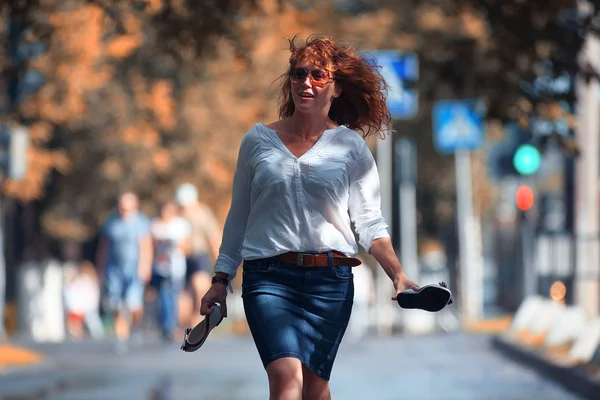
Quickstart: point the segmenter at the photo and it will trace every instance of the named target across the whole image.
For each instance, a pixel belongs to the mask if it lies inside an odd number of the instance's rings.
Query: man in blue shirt
[[[119,197],[118,204],[118,212],[110,216],[103,225],[100,232],[100,238],[97,255],[97,264],[99,271],[99,276],[103,279],[107,305],[110,311],[114,313],[114,327],[119,351],[124,351],[132,329],[138,328],[142,322],[144,285],[149,281],[151,274],[152,252],[152,245],[150,233],[150,221],[143,213],[138,210],[138,199],[134,193],[126,192]]]

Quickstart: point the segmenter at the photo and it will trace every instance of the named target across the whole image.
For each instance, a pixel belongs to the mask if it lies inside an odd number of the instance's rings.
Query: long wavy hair
[[[334,80],[342,89],[341,95],[333,100],[328,117],[339,125],[344,125],[353,130],[361,131],[364,138],[376,134],[383,138],[383,128],[391,129],[392,119],[386,101],[386,96],[389,88],[385,81],[378,71],[379,67],[373,61],[368,59],[351,46],[338,43],[328,37],[321,37],[313,34],[307,38],[305,45],[299,47],[295,43],[297,35],[288,40],[290,53],[288,71],[279,77],[281,90],[278,104],[279,118],[283,119],[293,115],[295,108],[291,93],[291,83],[289,77],[290,72],[300,61],[308,60],[321,68],[329,70]]]

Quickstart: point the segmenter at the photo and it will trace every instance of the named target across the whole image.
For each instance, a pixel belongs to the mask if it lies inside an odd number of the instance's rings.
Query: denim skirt
[[[277,257],[244,261],[243,268],[242,294],[245,313],[250,330],[265,369],[273,361],[285,357],[293,357],[298,359],[307,367],[322,379],[329,380],[335,358],[350,318],[353,303],[354,289],[352,266],[326,267],[305,267],[279,262]]]

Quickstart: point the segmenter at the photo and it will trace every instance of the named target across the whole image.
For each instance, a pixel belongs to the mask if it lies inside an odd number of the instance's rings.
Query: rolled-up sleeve
[[[375,161],[371,152],[365,143],[360,149],[357,158],[352,164],[349,175],[350,179],[349,204],[349,214],[359,238],[359,243],[365,250],[369,251],[373,241],[378,238],[389,237],[388,227],[381,213],[381,206],[380,183],[378,171]]]
[[[225,223],[223,231],[223,237],[215,267],[215,272],[219,272],[227,274],[233,279],[241,262],[241,250],[244,239],[246,227],[250,210],[250,199],[251,173],[247,163],[248,155],[248,145],[245,137],[242,141],[238,155],[237,165],[233,180],[232,201]]]

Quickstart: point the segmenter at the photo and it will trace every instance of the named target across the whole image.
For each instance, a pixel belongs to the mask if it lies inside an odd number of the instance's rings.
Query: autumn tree
[[[564,0],[548,1],[503,1],[489,0],[405,1],[401,3],[381,0],[361,3],[349,1],[344,3],[357,5],[354,9],[348,5],[346,23],[333,26],[335,34],[353,38],[367,49],[395,49],[417,52],[420,62],[420,78],[417,84],[420,94],[420,113],[411,121],[397,121],[397,131],[416,140],[420,154],[419,167],[421,182],[447,211],[452,207],[454,193],[453,158],[436,154],[433,147],[431,128],[431,107],[433,101],[443,99],[482,99],[487,104],[488,140],[503,140],[502,123],[516,119],[522,126],[528,126],[530,116],[536,115],[552,120],[563,118],[570,127],[574,128],[573,110],[559,107],[557,101],[564,100],[572,104],[575,95],[571,90],[558,99],[555,94],[522,90],[543,72],[555,77],[568,73],[572,77],[586,67],[577,63],[577,56],[582,45],[586,31],[595,29],[593,18],[577,16],[577,1]],[[495,189],[486,178],[486,166],[483,153],[475,153],[474,158],[476,205],[480,209],[492,204],[490,200]],[[441,217],[431,210],[422,212],[436,221]],[[325,22],[328,14],[321,14]],[[600,2],[593,1],[594,8]],[[549,71],[541,71],[549,65]]]
[[[544,61],[552,60],[553,74],[585,70],[588,77],[597,72],[575,62],[586,31],[598,29],[595,19],[575,17],[576,0],[206,0],[0,0],[0,72],[1,123],[26,125],[31,135],[28,173],[21,182],[2,178],[2,193],[11,222],[9,251],[13,260],[42,259],[52,252],[51,243],[84,243],[95,236],[101,219],[113,206],[118,193],[128,188],[140,194],[143,210],[154,215],[157,203],[171,196],[176,185],[187,180],[199,186],[201,196],[223,219],[228,209],[233,171],[241,137],[256,121],[269,122],[276,119],[277,84],[273,81],[285,70],[288,55],[285,39],[297,34],[321,33],[348,41],[363,50],[392,49],[417,52],[420,60],[420,113],[412,120],[395,122],[396,135],[411,136],[417,143],[419,154],[419,208],[427,229],[434,230],[439,219],[451,217],[454,192],[453,159],[436,153],[432,144],[430,108],[435,99],[479,97],[487,103],[488,139],[495,140],[502,135],[501,122],[517,119],[524,126],[532,113],[573,121],[556,103],[556,99],[524,92],[521,84],[537,76]],[[488,185],[482,152],[474,156],[476,207],[491,203],[493,185]],[[600,0],[590,1],[597,8]]]
[[[247,62],[244,41],[238,35],[237,20],[258,9],[256,3],[244,1],[194,2],[162,2],[26,1],[4,5],[13,23],[25,27],[19,34],[20,41],[43,43],[45,51],[17,66],[4,58],[6,80],[20,79],[26,70],[39,71],[45,79],[44,85],[23,103],[13,105],[10,116],[29,127],[32,141],[29,172],[23,181],[4,181],[4,192],[9,196],[28,202],[41,200],[46,204],[40,214],[42,229],[51,237],[81,241],[93,235],[103,214],[110,209],[117,194],[127,188],[139,192],[145,210],[152,214],[155,204],[171,195],[174,184],[188,179],[202,186],[203,199],[226,208],[226,202],[217,202],[225,193],[235,155],[230,150],[245,127],[239,125],[239,118],[252,118],[260,109],[256,100],[241,102],[258,80],[246,76],[237,87],[219,87],[213,82],[234,77]],[[278,3],[262,8],[262,12],[278,12]]]
[[[44,44],[42,53],[17,64],[5,53],[0,60],[6,82],[20,81],[26,71],[38,71],[44,78],[44,84],[21,103],[10,103],[7,116],[31,129],[30,171],[23,181],[4,181],[3,192],[25,204],[35,204],[44,236],[81,242],[93,236],[103,215],[111,208],[118,193],[127,188],[140,193],[143,209],[153,215],[157,202],[170,197],[176,184],[190,180],[200,186],[202,198],[223,218],[229,206],[230,187],[239,142],[253,122],[275,120],[276,86],[273,81],[285,70],[287,58],[285,37],[318,32],[349,41],[362,49],[395,49],[418,52],[422,70],[418,86],[421,96],[421,112],[414,120],[397,122],[397,133],[415,138],[421,155],[419,168],[421,180],[441,197],[451,198],[453,191],[452,159],[437,155],[432,146],[429,109],[434,99],[478,96],[488,103],[488,118],[502,120],[521,118],[541,100],[528,98],[520,88],[521,80],[535,75],[541,60],[552,58],[557,68],[573,70],[571,59],[581,45],[579,30],[557,22],[563,10],[575,7],[575,1],[465,0],[347,1],[236,0],[202,1],[131,0],[125,1],[39,0],[0,1],[10,21],[23,27],[17,36],[4,35],[6,49],[14,41]]]

